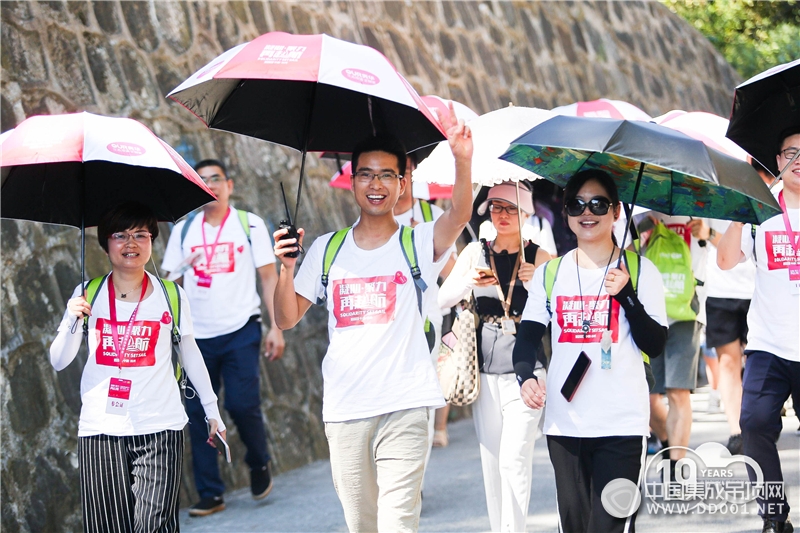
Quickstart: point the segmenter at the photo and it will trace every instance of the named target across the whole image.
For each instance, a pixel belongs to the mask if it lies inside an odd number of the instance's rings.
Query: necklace
[[[597,304],[599,297],[604,285],[602,279],[601,281],[599,290],[595,299],[595,304],[587,320],[585,317],[584,310],[582,292],[580,273],[580,269],[578,263],[578,249],[576,249],[575,254],[576,271],[579,287],[579,294],[581,301],[581,305],[582,331],[585,340],[590,330],[590,325],[594,314],[598,306]],[[616,249],[616,245],[614,245],[608,260],[603,277],[604,279],[609,269],[614,253]]]
[[[127,295],[134,291],[140,287],[141,287],[143,282],[140,282],[137,286],[127,291],[129,292],[125,293],[123,293],[120,289],[120,295],[122,299],[124,299],[128,296]]]

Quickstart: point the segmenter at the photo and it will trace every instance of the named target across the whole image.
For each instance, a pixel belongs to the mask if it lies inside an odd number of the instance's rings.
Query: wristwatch
[[[709,231],[709,235],[708,239],[704,239],[698,240],[698,244],[700,247],[704,247],[708,244],[706,243],[709,242],[713,239],[716,234],[716,231],[712,228],[711,227]]]

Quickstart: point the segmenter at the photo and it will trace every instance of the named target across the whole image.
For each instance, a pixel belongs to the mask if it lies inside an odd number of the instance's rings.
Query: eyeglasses
[[[217,175],[206,178],[201,178],[204,182],[206,184],[215,184],[220,183],[226,181],[227,178],[218,176],[215,176]]]
[[[116,243],[126,243],[131,238],[138,244],[142,244],[151,240],[152,234],[148,232],[144,231],[137,231],[132,233],[126,232],[118,232],[111,234],[109,238]]]
[[[604,197],[595,197],[587,202],[579,198],[574,198],[565,204],[566,211],[569,216],[576,217],[583,214],[587,206],[592,214],[598,216],[602,216],[607,214],[611,205],[611,201]]]
[[[367,184],[371,183],[373,179],[377,177],[383,184],[389,183],[396,178],[400,180],[404,176],[391,172],[374,173],[366,171],[359,171],[354,174],[355,179],[362,184]]]
[[[800,150],[797,148],[791,147],[793,148],[788,148],[780,151],[782,152],[779,153],[782,153],[784,158],[788,160],[792,159]]]
[[[489,211],[492,213],[499,214],[505,211],[509,215],[517,215],[519,211],[518,207],[513,205],[502,206],[497,204],[489,204]]]

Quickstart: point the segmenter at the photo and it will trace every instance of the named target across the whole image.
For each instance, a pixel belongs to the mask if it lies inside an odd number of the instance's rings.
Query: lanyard
[[[211,269],[211,263],[223,229],[231,211],[229,208],[220,225],[214,242],[209,253],[204,227],[206,222],[205,213],[203,216],[201,231],[203,242],[203,249],[206,259],[206,266],[205,271],[208,276]]]
[[[108,289],[109,299],[109,306],[112,336],[114,344],[114,348],[118,358],[120,371],[122,366],[122,362],[124,355],[127,351],[133,326],[139,307],[148,287],[148,276],[144,273],[141,292],[139,300],[130,317],[124,333],[121,346],[119,340],[119,335],[117,327],[117,320],[115,296],[115,291],[113,283],[113,272],[109,277]]]
[[[514,266],[509,284],[508,293],[507,297],[504,297],[496,267],[493,250],[490,249],[490,263],[491,269],[498,281],[498,282],[495,286],[505,314],[505,318],[509,318],[510,307],[513,294],[513,290],[516,279],[520,261],[514,261]],[[523,253],[524,251],[519,252]]]
[[[779,204],[782,210],[782,216],[787,233],[796,258],[798,251],[798,242],[800,242],[800,231],[796,232],[793,231],[791,225],[788,215],[788,211],[784,200],[783,191],[781,191],[778,196]]]

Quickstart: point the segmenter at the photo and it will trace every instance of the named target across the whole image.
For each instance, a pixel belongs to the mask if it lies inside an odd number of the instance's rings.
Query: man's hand
[[[265,338],[265,349],[264,356],[271,362],[281,359],[285,348],[285,343],[282,331],[276,327],[269,328],[269,330]]]
[[[540,409],[544,406],[546,398],[546,386],[545,379],[538,380],[533,378],[529,378],[521,385],[521,397],[525,405],[530,408],[536,410]]]
[[[451,150],[456,161],[463,160],[471,161],[473,150],[472,134],[470,128],[466,126],[463,119],[458,119],[455,112],[452,101],[449,104],[450,113],[443,125],[445,126],[445,130]]]
[[[273,233],[273,238],[275,243],[274,248],[274,254],[276,257],[287,270],[292,272],[300,256],[291,258],[284,255],[298,250],[302,245],[304,234],[304,229],[298,228],[299,239],[291,239],[279,240],[288,233],[288,228],[281,228]]]

